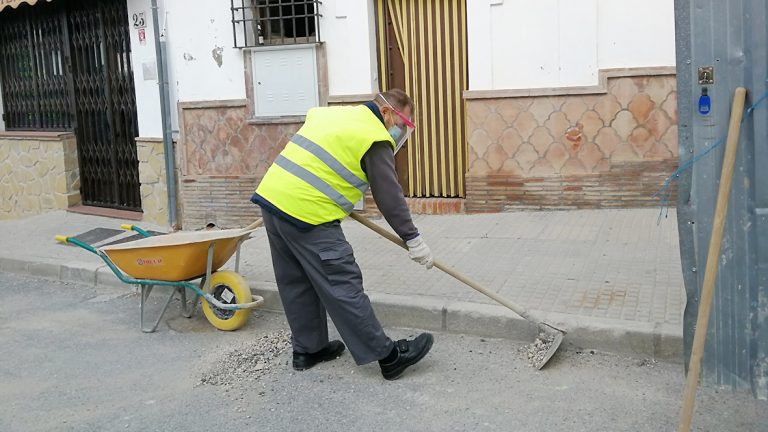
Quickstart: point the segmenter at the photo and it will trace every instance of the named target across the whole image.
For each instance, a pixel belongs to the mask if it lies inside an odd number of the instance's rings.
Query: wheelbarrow
[[[123,229],[135,231],[144,238],[120,244],[107,245],[97,248],[76,238],[59,235],[55,236],[56,241],[77,246],[99,256],[120,281],[129,284],[141,286],[140,315],[141,330],[149,334],[156,330],[175,295],[179,293],[183,317],[190,318],[196,309],[199,299],[203,299],[202,306],[205,317],[217,329],[228,331],[237,330],[245,325],[252,309],[263,304],[264,298],[252,295],[247,282],[239,273],[240,253],[241,245],[262,223],[260,219],[246,228],[210,231],[181,232],[158,236],[154,236],[135,225],[121,225]],[[154,287],[166,286],[171,288],[171,292],[158,316],[151,326],[145,322],[145,305]],[[234,271],[219,270],[231,257],[236,254]],[[195,295],[190,305],[187,300],[187,289]]]

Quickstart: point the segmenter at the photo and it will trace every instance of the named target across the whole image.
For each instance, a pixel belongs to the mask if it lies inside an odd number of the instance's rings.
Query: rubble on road
[[[278,331],[269,333],[258,339],[252,341],[242,342],[227,350],[210,363],[210,369],[204,372],[200,378],[199,383],[217,386],[229,386],[256,381],[267,373],[279,360],[280,355],[291,347],[290,331],[285,330]]]

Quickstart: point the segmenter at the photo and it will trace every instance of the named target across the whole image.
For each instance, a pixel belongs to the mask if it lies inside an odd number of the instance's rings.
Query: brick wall
[[[617,164],[608,171],[593,174],[522,178],[501,174],[492,174],[480,177],[470,177],[467,182],[467,192],[466,211],[471,213],[482,212],[500,212],[513,210],[544,209],[626,208],[646,207],[659,205],[659,200],[653,195],[660,187],[668,175],[676,169],[678,162],[671,160],[650,163],[646,162]],[[675,203],[675,190],[673,185],[671,200],[671,205]]]
[[[260,215],[258,207],[249,201],[252,193],[269,166],[300,126],[296,123],[251,124],[247,119],[248,114],[245,101],[216,101],[200,103],[180,103],[181,138],[179,143],[180,189],[181,222],[184,229],[192,230],[200,228],[211,222],[225,228],[234,228],[248,225]]]
[[[223,228],[236,228],[246,226],[260,216],[259,207],[250,202],[257,180],[250,177],[224,177],[208,178],[204,177],[183,179],[181,185],[183,200],[183,225],[184,229],[192,230],[204,227],[207,223],[212,222]]]
[[[490,212],[526,208],[579,208],[640,207],[657,205],[659,201],[651,196],[661,187],[665,178],[676,169],[678,158],[677,129],[677,99],[675,75],[663,71],[653,75],[638,75],[638,71],[612,71],[610,77],[601,74],[603,88],[590,89],[590,94],[494,97],[467,100],[469,161],[467,184],[466,210],[470,212]]]
[[[614,208],[655,206],[659,201],[652,196],[676,167],[678,158],[676,84],[674,74],[662,72],[645,76],[629,70],[629,76],[614,75],[601,78],[603,87],[586,94],[468,98],[467,117],[469,166],[466,179],[466,199],[438,199],[408,198],[408,204],[413,213],[438,214],[505,211],[521,209]],[[213,101],[180,104],[181,137],[179,147],[181,222],[187,230],[212,222],[224,227],[236,227],[248,224],[258,215],[258,209],[248,199],[273,160],[301,123],[254,124],[248,121],[247,101]],[[379,213],[369,193],[364,211],[371,216]]]
[[[453,214],[465,213],[465,200],[460,198],[410,198],[406,197],[406,202],[412,214],[428,214],[432,215]],[[365,206],[363,214],[370,217],[380,217],[381,215],[372,196],[369,191],[366,195],[365,200]]]

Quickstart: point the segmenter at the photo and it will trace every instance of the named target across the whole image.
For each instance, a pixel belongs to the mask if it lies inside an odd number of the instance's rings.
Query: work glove
[[[406,244],[408,248],[410,258],[414,261],[422,265],[426,266],[427,269],[432,269],[434,262],[434,257],[430,249],[424,241],[420,234],[419,236],[407,241]]]

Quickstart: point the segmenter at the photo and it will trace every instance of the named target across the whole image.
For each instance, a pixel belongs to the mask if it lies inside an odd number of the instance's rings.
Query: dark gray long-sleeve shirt
[[[380,211],[388,223],[403,240],[408,241],[420,235],[414,224],[395,170],[395,161],[391,143],[387,142],[375,142],[362,158],[361,167],[367,175],[373,197]]]

